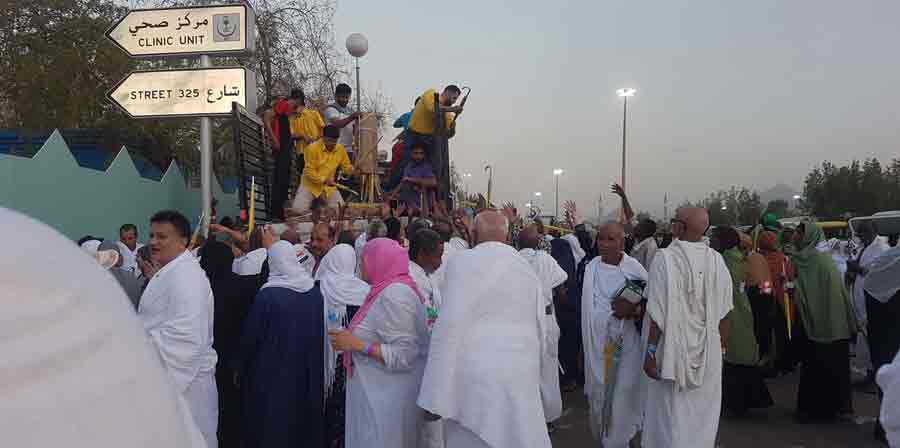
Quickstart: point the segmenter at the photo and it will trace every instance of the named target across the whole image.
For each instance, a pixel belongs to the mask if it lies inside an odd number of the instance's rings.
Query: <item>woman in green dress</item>
[[[801,422],[832,420],[838,417],[852,414],[849,354],[849,339],[857,333],[857,322],[845,285],[830,255],[817,251],[815,246],[825,238],[820,228],[813,223],[804,223],[798,227],[794,240],[795,252],[791,254],[791,260],[796,270],[795,302],[798,314],[797,331],[799,337],[802,368],[798,393],[796,418]]]

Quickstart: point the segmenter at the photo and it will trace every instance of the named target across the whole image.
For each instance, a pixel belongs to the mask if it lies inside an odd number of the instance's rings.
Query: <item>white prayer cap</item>
[[[5,274],[0,292],[0,387],[0,431],[4,446],[19,447],[65,446],[99,448],[137,447],[141,448],[206,446],[180,394],[175,390],[122,289],[111,275],[105,273],[89,255],[72,245],[65,237],[43,224],[11,210],[0,207],[0,233],[4,249],[0,254],[0,271]],[[54,257],[39,256],[53,252]]]

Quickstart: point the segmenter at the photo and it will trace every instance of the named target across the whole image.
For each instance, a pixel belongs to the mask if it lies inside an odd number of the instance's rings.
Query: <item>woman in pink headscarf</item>
[[[346,433],[346,448],[416,448],[419,430],[423,420],[423,412],[416,404],[425,364],[427,343],[426,314],[424,301],[408,271],[409,259],[406,251],[393,239],[378,238],[368,242],[363,251],[362,270],[363,277],[371,286],[371,291],[346,330],[330,331],[333,348],[345,351],[344,360],[347,376]]]

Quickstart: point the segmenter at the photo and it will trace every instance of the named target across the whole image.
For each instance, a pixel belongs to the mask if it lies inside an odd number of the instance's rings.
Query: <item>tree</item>
[[[900,159],[894,159],[885,170],[877,159],[869,159],[861,162],[854,160],[847,166],[838,167],[827,161],[807,174],[804,184],[804,199],[801,206],[815,216],[825,219],[843,218],[848,215],[853,216],[869,215],[884,210],[900,208]]]
[[[711,225],[720,226],[753,225],[757,222],[763,211],[760,198],[758,193],[745,187],[738,188],[733,186],[728,190],[720,190],[711,194],[697,205],[708,210]]]

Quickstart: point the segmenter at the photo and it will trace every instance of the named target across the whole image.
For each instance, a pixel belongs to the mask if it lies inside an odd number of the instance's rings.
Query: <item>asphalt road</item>
[[[742,419],[722,417],[719,428],[718,447],[723,448],[881,448],[885,447],[873,439],[873,422],[878,413],[878,402],[871,386],[854,388],[854,405],[856,420],[830,424],[798,424],[793,421],[797,386],[797,374],[766,381],[776,403],[771,408],[754,412]],[[592,438],[587,422],[587,404],[580,389],[564,396],[564,405],[568,411],[558,423],[559,428],[551,437],[554,448],[580,447],[600,447],[600,443]],[[632,446],[639,447],[636,439]]]

